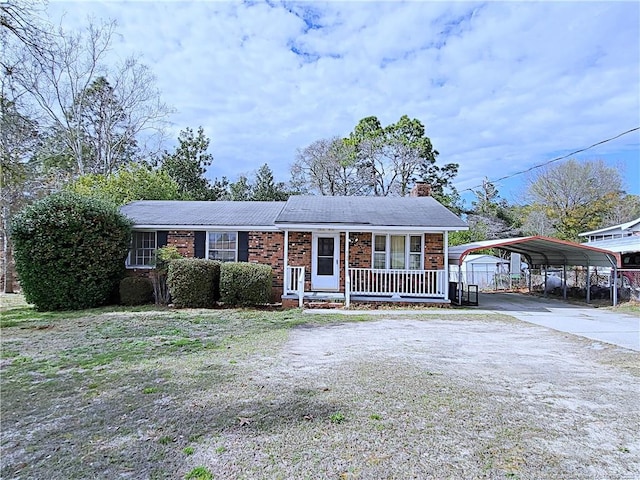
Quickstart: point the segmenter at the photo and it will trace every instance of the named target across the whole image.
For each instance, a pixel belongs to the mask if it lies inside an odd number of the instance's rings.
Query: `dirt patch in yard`
[[[2,478],[183,478],[196,467],[203,467],[217,478],[357,478],[361,479],[448,478],[640,478],[639,402],[640,354],[494,315],[409,315],[401,318],[308,316],[298,312],[185,311],[177,312],[100,313],[90,317],[26,322],[2,330]],[[31,328],[45,323],[53,328]]]

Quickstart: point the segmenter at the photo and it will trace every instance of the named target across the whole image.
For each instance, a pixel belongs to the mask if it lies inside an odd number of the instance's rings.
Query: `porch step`
[[[344,308],[344,303],[329,301],[321,302],[316,301],[312,302],[307,302],[303,305],[307,308],[312,309],[335,309]]]

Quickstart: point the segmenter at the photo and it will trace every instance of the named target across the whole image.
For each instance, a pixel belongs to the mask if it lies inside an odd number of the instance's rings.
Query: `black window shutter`
[[[157,231],[157,248],[161,248],[166,246],[168,242],[168,231]]]
[[[248,262],[248,232],[238,232],[238,262]]]
[[[196,258],[205,258],[205,252],[206,232],[202,231],[196,231],[194,241],[195,239],[194,246],[194,254]]]

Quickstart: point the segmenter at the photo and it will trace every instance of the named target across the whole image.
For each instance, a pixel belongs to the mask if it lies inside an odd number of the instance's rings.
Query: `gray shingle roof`
[[[434,199],[430,197],[340,197],[318,196],[293,196],[286,202],[185,201],[135,201],[120,208],[122,212],[134,221],[134,225],[175,226],[215,226],[230,227],[259,226],[285,226],[293,224],[336,225],[352,226],[393,227],[454,228],[467,226],[463,221]]]
[[[313,196],[292,196],[276,219],[276,225],[293,224],[327,224],[383,226],[428,227],[442,228],[467,227],[464,222],[432,197],[345,197]]]
[[[152,201],[144,200],[133,202],[121,207],[121,212],[133,220],[135,225],[199,226],[273,226],[276,217],[282,209],[286,202],[245,202],[223,201]]]

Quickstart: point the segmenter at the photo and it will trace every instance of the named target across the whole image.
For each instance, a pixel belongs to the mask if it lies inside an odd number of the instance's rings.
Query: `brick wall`
[[[173,230],[168,232],[167,243],[168,246],[175,246],[180,254],[184,257],[189,258],[193,258],[195,255],[195,235],[193,231],[177,231]]]
[[[425,234],[425,247],[424,270],[440,270],[444,269],[444,234]]]
[[[255,231],[248,234],[249,262],[270,265],[273,269],[273,283],[274,299],[278,299],[282,292],[284,280],[284,232],[259,232]],[[312,239],[312,232],[289,232],[289,251],[288,266],[305,266],[305,291],[311,291]],[[368,232],[350,232],[349,265],[353,268],[371,268],[372,256],[372,234]],[[440,234],[425,234],[425,251],[424,266],[425,270],[440,270],[444,268],[444,236]],[[168,245],[175,245],[179,252],[186,257],[194,257],[194,232],[188,231],[170,231],[168,235]],[[339,267],[340,271],[340,291],[344,292],[344,262],[345,234],[341,233],[339,253],[340,259]],[[127,274],[147,276],[149,271],[145,269],[129,269]]]
[[[357,268],[371,268],[372,254],[372,234],[363,232],[354,232],[350,234],[349,263],[350,267]]]
[[[305,266],[305,291],[311,291],[311,276],[312,254],[312,232],[289,232],[288,241],[288,249],[289,251],[288,266]]]
[[[311,291],[312,246],[312,239],[313,237],[311,232],[289,232],[289,251],[288,266],[305,266],[305,291]],[[372,237],[371,233],[358,232],[350,233],[350,240],[349,257],[350,267],[357,268],[371,268]],[[345,284],[344,273],[344,265],[345,233],[340,234],[339,251],[339,270],[340,274],[339,285],[339,290],[343,293]]]
[[[284,263],[283,259],[284,251],[284,234],[281,232],[248,232],[248,262],[269,265],[273,268],[273,283],[274,299],[278,299],[282,293],[284,281]]]

